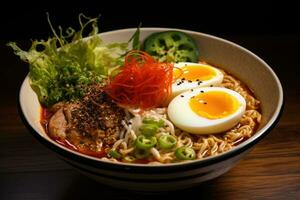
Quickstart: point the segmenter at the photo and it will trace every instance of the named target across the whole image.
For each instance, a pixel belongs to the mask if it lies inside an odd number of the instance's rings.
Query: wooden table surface
[[[225,200],[230,199],[300,199],[300,89],[299,85],[300,76],[299,72],[300,65],[299,57],[300,35],[283,36],[224,36],[225,38],[233,41],[253,51],[271,65],[283,83],[285,94],[285,109],[282,117],[276,128],[262,141],[256,147],[250,154],[235,167],[224,175],[211,181],[201,184],[197,187],[186,190],[155,195],[137,194],[108,187],[93,181],[82,175],[61,160],[53,153],[33,138],[22,123],[17,112],[17,99],[19,86],[29,70],[4,44],[8,41],[0,41],[0,85],[1,89],[0,106],[0,199],[20,199],[24,200],[47,199],[88,199],[92,198],[107,199],[155,199],[176,197],[186,197],[186,195],[195,195],[200,199],[220,199]]]

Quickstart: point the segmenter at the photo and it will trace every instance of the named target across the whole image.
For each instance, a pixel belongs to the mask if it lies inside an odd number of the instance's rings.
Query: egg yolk
[[[178,69],[175,68],[173,72],[173,79],[177,79],[180,78],[180,79],[184,78],[185,80],[196,81],[203,81],[208,80],[216,76],[216,73],[211,67],[207,66],[192,65],[188,65]]]
[[[231,95],[227,93],[219,91],[209,91],[207,92],[201,93],[196,96],[192,97],[189,102],[189,105],[194,112],[198,115],[205,118],[212,119],[218,119],[226,117],[236,112],[239,106],[239,103],[237,99]]]

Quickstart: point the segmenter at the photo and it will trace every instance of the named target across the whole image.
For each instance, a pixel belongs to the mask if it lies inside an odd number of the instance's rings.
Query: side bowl
[[[229,170],[251,150],[263,137],[267,135],[278,122],[283,109],[284,100],[282,87],[278,78],[271,68],[260,58],[248,50],[232,42],[210,35],[192,31],[166,28],[141,28],[141,39],[143,39],[152,33],[169,30],[177,30],[185,32],[194,38],[200,48],[200,59],[221,67],[227,71],[240,79],[252,89],[257,97],[261,101],[262,115],[262,121],[257,132],[251,138],[229,151],[218,155],[199,160],[181,163],[158,165],[129,164],[121,163],[113,163],[105,161],[73,151],[58,144],[47,136],[40,123],[40,117],[41,107],[36,95],[30,86],[28,75],[25,79],[21,87],[19,95],[19,113],[24,123],[35,138],[58,155],[61,158],[84,174],[105,184],[115,187],[132,190],[141,191],[161,191],[181,189],[193,186],[197,184],[217,177],[223,174]],[[136,29],[123,29],[114,31],[102,33],[101,36],[106,43],[127,41]]]

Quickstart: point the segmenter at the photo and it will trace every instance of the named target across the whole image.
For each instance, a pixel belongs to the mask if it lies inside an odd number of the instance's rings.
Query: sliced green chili
[[[152,118],[144,118],[142,122],[145,124],[152,124],[158,126],[159,128],[164,126],[165,123],[162,119],[158,120],[158,121]]]
[[[134,154],[137,159],[141,159],[145,158],[149,156],[149,151],[144,149],[136,149],[134,153]]]
[[[148,136],[152,136],[157,132],[158,128],[156,125],[152,124],[143,124],[140,128],[141,133],[144,135]]]
[[[110,156],[117,159],[121,158],[122,156],[118,151],[114,150],[110,150],[108,154],[110,155],[108,156]]]
[[[124,162],[134,162],[135,160],[136,159],[132,156],[125,156],[123,159]]]
[[[177,141],[176,138],[170,135],[163,135],[159,138],[158,143],[160,148],[164,149],[168,149],[172,148],[176,145]]]
[[[147,137],[143,135],[139,135],[136,140],[136,146],[138,149],[142,149],[146,150],[151,148],[155,146],[157,142],[157,141],[156,137]]]
[[[176,155],[177,159],[184,160],[191,160],[195,158],[196,157],[196,153],[195,152],[192,148],[184,146],[181,147],[176,149],[175,153],[175,157]]]
[[[144,50],[155,58],[162,62],[198,62],[199,56],[199,50],[197,44],[191,36],[185,33],[178,31],[165,31],[163,32],[153,33],[145,39],[144,44]]]

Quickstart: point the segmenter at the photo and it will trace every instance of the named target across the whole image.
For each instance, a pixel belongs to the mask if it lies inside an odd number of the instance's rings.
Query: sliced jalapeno
[[[176,138],[170,135],[163,135],[159,138],[158,143],[160,148],[164,149],[168,149],[172,148],[176,145],[177,141]]]
[[[147,37],[144,43],[144,50],[151,55],[157,59],[162,62],[198,62],[199,56],[199,51],[196,43],[191,36],[185,33],[178,31],[166,31],[164,32],[155,33]]]
[[[191,160],[195,158],[196,157],[196,153],[195,152],[192,148],[184,146],[181,147],[176,149],[175,153],[175,157],[176,155],[177,159],[184,160]]]
[[[123,159],[124,162],[134,162],[136,159],[132,156],[125,156]]]
[[[152,124],[143,124],[140,128],[141,133],[146,136],[152,136],[157,132],[158,128],[156,125]]]
[[[158,120],[158,121],[152,118],[144,118],[142,122],[145,124],[150,124],[157,125],[159,127],[163,127],[165,123],[162,119]]]
[[[138,149],[142,149],[146,150],[151,148],[155,146],[157,142],[157,141],[156,137],[147,137],[143,135],[139,135],[136,140],[136,146]]]
[[[136,149],[134,153],[134,154],[137,159],[141,159],[146,158],[149,156],[149,151],[144,149]]]

